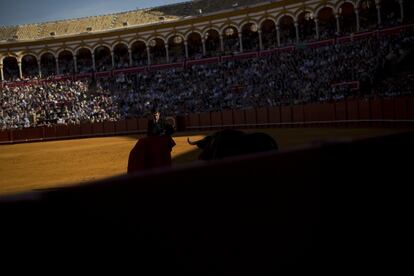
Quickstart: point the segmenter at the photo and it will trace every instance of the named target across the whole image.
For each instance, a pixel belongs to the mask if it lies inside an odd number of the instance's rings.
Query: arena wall
[[[177,132],[190,131],[210,130],[224,128],[244,128],[308,126],[323,126],[327,127],[344,126],[387,126],[391,127],[414,126],[414,95],[401,97],[380,99],[349,99],[334,103],[316,103],[312,104],[262,108],[243,110],[228,110],[220,112],[207,112],[199,114],[190,114],[186,116],[178,116],[175,121],[179,122]],[[72,139],[89,137],[123,135],[128,134],[146,134],[148,118],[136,118],[123,121],[112,122],[84,123],[77,125],[58,125],[50,127],[40,127],[14,130],[0,131],[0,144],[55,140],[56,139]]]

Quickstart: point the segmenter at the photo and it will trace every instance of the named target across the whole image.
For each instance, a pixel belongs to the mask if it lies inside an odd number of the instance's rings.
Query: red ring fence
[[[414,126],[414,95],[401,97],[378,99],[349,99],[333,103],[316,103],[301,105],[266,107],[242,110],[227,110],[219,112],[207,112],[176,117],[177,131],[194,131],[225,128],[297,127],[334,126]],[[83,138],[135,134],[145,134],[147,127],[147,118],[136,118],[114,122],[86,123],[78,125],[57,125],[50,127],[38,127],[0,131],[0,144]]]

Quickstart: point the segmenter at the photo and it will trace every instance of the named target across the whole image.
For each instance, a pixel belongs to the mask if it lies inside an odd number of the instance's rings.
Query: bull
[[[190,145],[194,145],[201,149],[202,151],[199,156],[199,160],[209,160],[222,159],[227,157],[273,150],[278,150],[278,144],[271,136],[265,133],[255,132],[257,133],[246,133],[242,131],[229,129],[225,129],[214,133],[213,135],[209,135],[202,139],[197,141],[191,141],[188,137],[187,141]]]

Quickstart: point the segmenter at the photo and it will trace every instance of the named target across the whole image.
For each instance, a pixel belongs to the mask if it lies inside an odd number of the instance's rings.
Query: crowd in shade
[[[4,129],[56,124],[77,124],[83,122],[115,121],[127,118],[145,116],[155,106],[165,115],[182,115],[192,113],[284,105],[301,104],[313,102],[337,101],[350,96],[354,97],[393,96],[414,93],[414,81],[406,76],[391,74],[394,65],[406,57],[414,45],[414,33],[405,33],[397,36],[364,39],[358,41],[315,48],[299,48],[291,52],[277,53],[266,57],[225,62],[217,64],[197,65],[183,69],[175,69],[114,76],[114,77],[83,81],[65,80],[18,87],[3,87],[0,91],[0,129]],[[335,85],[333,84],[360,81],[361,89],[354,91],[350,85]]]

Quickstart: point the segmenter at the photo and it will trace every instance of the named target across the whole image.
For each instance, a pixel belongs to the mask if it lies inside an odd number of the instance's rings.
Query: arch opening
[[[59,67],[59,73],[62,74],[70,74],[74,73],[74,66],[73,55],[70,51],[66,50],[60,53],[58,57]]]
[[[56,60],[52,53],[46,53],[41,56],[41,73],[43,78],[52,76],[56,74]]]
[[[202,38],[200,34],[195,32],[193,32],[187,37],[188,49],[189,59],[195,59],[202,58],[203,53],[202,44]]]
[[[261,26],[262,38],[263,49],[271,49],[277,47],[277,36],[276,27],[275,23],[271,20],[268,19],[263,22]]]
[[[255,51],[260,50],[259,36],[258,31],[259,31],[257,25],[253,23],[248,23],[243,26],[242,31],[242,37],[243,51]]]
[[[37,59],[34,55],[28,54],[29,55],[25,55],[22,59],[22,74],[24,78],[32,78],[39,75],[39,69]]]

